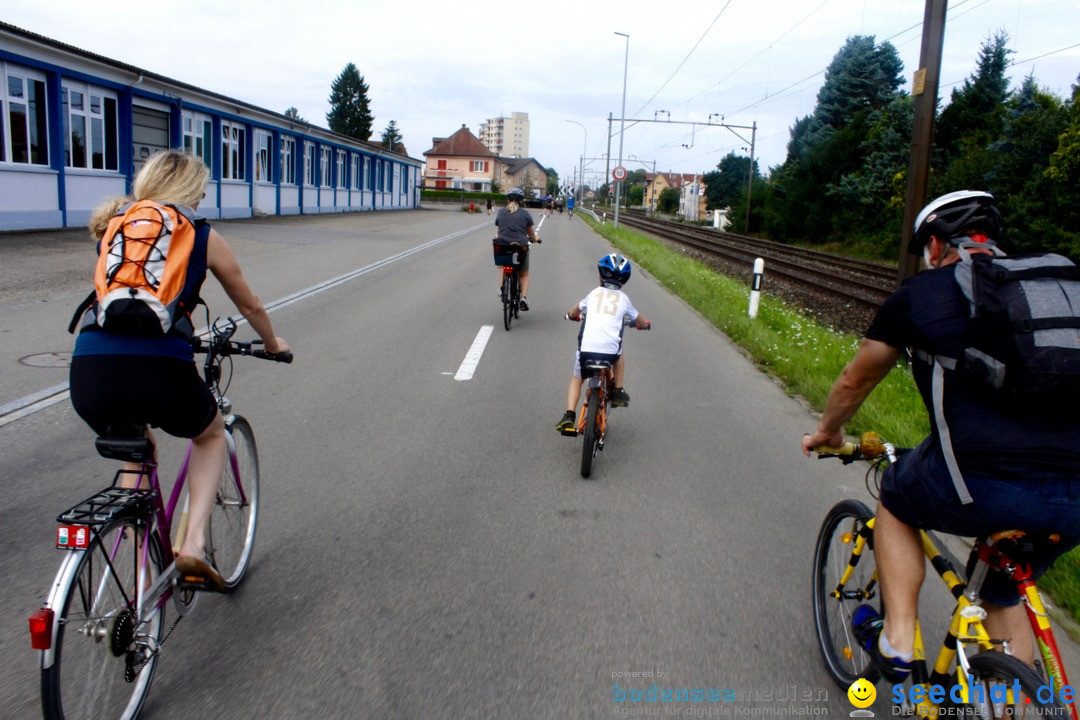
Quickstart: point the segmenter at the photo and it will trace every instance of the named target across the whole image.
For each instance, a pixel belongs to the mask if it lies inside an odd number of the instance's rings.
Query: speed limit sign
[[[612,173],[613,179],[617,181],[621,181],[625,180],[627,176],[627,172],[625,168],[621,166],[617,166]]]

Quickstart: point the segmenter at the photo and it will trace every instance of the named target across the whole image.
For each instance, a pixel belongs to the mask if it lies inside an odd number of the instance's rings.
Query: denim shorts
[[[1080,543],[1080,475],[1062,475],[1001,479],[966,473],[964,479],[974,502],[961,504],[938,445],[927,440],[913,451],[902,456],[896,464],[887,469],[882,479],[881,504],[900,520],[913,527],[967,537],[980,537],[1004,530],[1019,529],[1034,533],[1058,533],[1062,538],[1052,546],[1040,547],[1023,558],[1030,563],[1034,579],[1040,577],[1055,559]],[[1011,606],[1020,602],[1014,583],[1001,572],[991,571],[980,595],[995,606]]]
[[[597,361],[608,361],[613,367],[622,355],[614,354],[587,352],[581,352],[580,350],[576,353],[573,371],[573,377],[584,379],[589,377],[596,372],[586,367],[590,363]]]

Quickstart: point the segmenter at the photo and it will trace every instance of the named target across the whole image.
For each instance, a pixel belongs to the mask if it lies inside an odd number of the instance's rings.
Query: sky
[[[697,173],[713,170],[728,152],[747,155],[755,123],[754,154],[763,172],[784,162],[789,132],[796,120],[813,112],[827,66],[849,36],[867,35],[892,43],[902,57],[907,91],[919,60],[925,0],[684,0],[678,3],[626,0],[616,4],[590,0],[483,4],[449,4],[425,0],[310,0],[303,2],[228,0],[142,1],[134,12],[131,0],[44,0],[0,0],[0,19],[21,28],[180,81],[281,113],[293,105],[307,121],[325,128],[331,84],[349,61],[357,66],[368,85],[376,142],[390,120],[395,120],[410,156],[422,160],[434,137],[447,137],[465,125],[476,135],[485,119],[528,112],[530,123],[529,155],[567,180],[583,167],[586,182],[595,186],[621,160],[627,170]],[[1006,32],[1013,55],[1009,75],[1014,89],[1028,74],[1053,95],[1068,99],[1080,73],[1080,2],[1076,0],[953,0],[949,3],[941,72],[941,101],[974,72],[981,45],[998,32]]]

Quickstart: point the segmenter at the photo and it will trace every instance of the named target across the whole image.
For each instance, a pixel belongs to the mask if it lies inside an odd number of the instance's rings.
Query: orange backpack
[[[206,272],[208,225],[188,208],[145,200],[122,207],[110,221],[98,247],[99,254],[94,277],[95,289],[78,309],[69,328],[72,333],[82,317],[81,330],[94,325],[114,333],[147,337],[160,337],[172,332],[191,337],[194,330],[190,315],[199,298],[199,291]]]

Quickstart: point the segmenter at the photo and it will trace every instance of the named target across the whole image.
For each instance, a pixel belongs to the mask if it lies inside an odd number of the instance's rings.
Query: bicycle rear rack
[[[101,491],[71,508],[57,517],[57,523],[69,525],[100,526],[116,519],[145,516],[149,511],[154,494],[153,490],[124,488],[112,486]]]

